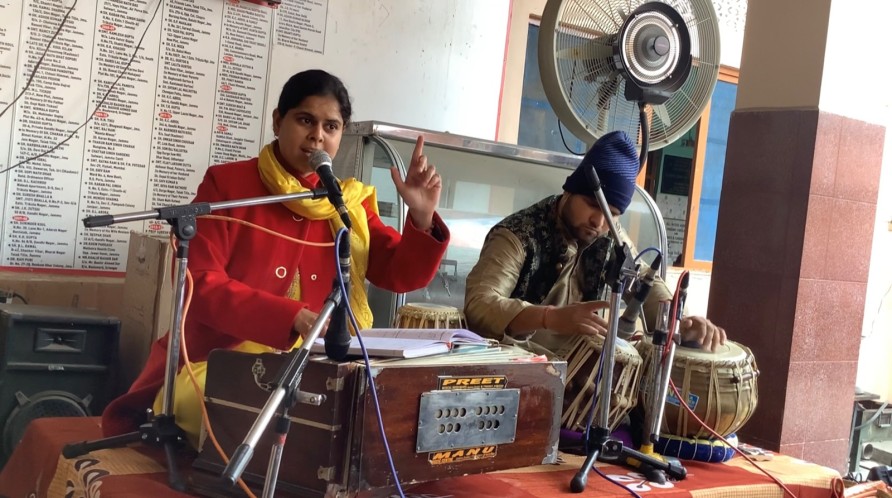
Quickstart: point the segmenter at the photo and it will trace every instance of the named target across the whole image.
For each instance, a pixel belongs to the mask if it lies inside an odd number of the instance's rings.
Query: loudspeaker
[[[0,456],[0,469],[4,465],[23,436],[28,423],[35,419],[44,417],[89,416],[100,413],[113,396],[116,383],[114,366],[117,358],[120,322],[117,318],[94,311],[74,308],[11,304],[0,304],[0,425],[3,429]]]

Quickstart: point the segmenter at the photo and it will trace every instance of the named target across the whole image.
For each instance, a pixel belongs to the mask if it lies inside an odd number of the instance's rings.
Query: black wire
[[[871,336],[873,333],[875,327],[875,323],[877,318],[880,314],[885,300],[889,295],[892,290],[892,283],[889,287],[881,299],[876,312],[871,322],[870,330],[867,335],[862,338],[863,339]]]
[[[18,297],[23,303],[27,305],[29,303],[28,302],[25,298],[25,297],[18,293],[14,291],[12,293],[12,297],[14,298]]]
[[[639,174],[645,163],[649,146],[649,128],[645,111],[646,103],[640,100],[639,105],[639,116],[642,140],[639,161]]]
[[[844,478],[845,480],[852,481],[857,483],[861,483],[864,482],[864,479],[861,472],[854,473],[850,472],[849,471]]]
[[[566,150],[572,154],[578,156],[583,156],[586,152],[579,153],[572,150],[567,143],[563,134],[561,122],[560,118],[557,118],[558,130],[563,144]],[[568,90],[568,102],[572,101],[573,91],[573,87],[575,83],[575,79],[570,79],[570,86]],[[574,60],[573,65],[572,73],[575,74],[578,61]]]
[[[112,84],[105,93],[97,106],[87,119],[76,129],[72,132],[61,142],[44,152],[21,161],[13,166],[0,170],[0,174],[5,173],[21,165],[40,158],[54,151],[66,143],[72,138],[94,118],[96,112],[101,108],[108,96],[118,83],[127,71],[138,53],[149,28],[153,22],[164,0],[158,0],[158,3],[152,16],[147,23],[145,28],[128,62]]]
[[[71,13],[77,4],[77,0],[75,1],[65,14],[61,22],[52,36],[40,57],[32,70],[24,87],[21,91],[0,113],[1,118],[25,93],[31,84],[34,77],[38,69],[41,65],[50,47],[60,33]]]
[[[560,119],[557,120],[558,124],[558,128],[562,142],[566,149],[571,153],[578,156],[582,156],[586,153],[584,152],[580,153],[572,150],[570,148],[566,141],[563,133]]]
[[[602,478],[615,485],[623,489],[629,493],[633,496],[637,498],[641,498],[643,497],[630,488],[626,486],[622,483],[615,481],[611,479],[600,470],[596,467],[592,467],[592,470],[599,474]]]

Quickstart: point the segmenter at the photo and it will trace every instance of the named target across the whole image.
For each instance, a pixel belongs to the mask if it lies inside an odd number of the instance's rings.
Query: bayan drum
[[[576,338],[567,357],[567,371],[561,427],[576,431],[583,431],[587,429],[593,401],[597,400],[592,421],[596,421],[601,398],[597,395],[599,387],[598,371],[601,363],[600,354],[603,348],[604,337],[583,335]],[[634,347],[624,340],[616,338],[615,362],[612,374],[612,387],[608,420],[610,431],[614,430],[622,421],[625,416],[637,403],[639,382],[642,359]]]
[[[755,410],[758,399],[757,377],[759,372],[752,352],[746,347],[731,341],[727,341],[714,353],[697,348],[677,347],[670,378],[687,404],[699,418],[721,436],[727,436],[737,431],[749,420]],[[670,387],[666,398],[661,433],[686,438],[715,438],[712,434],[698,423],[680,404],[678,398]],[[655,350],[650,342],[640,341],[639,349],[646,365],[644,379],[650,379],[650,359]],[[645,406],[649,406],[652,389],[648,386],[642,389]]]
[[[399,308],[394,325],[397,328],[422,329],[455,329],[466,328],[466,322],[463,313],[455,307],[431,303],[407,303]]]

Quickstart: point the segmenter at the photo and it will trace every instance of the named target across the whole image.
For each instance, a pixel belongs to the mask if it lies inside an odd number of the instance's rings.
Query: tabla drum
[[[583,432],[588,426],[592,403],[597,399],[592,420],[596,424],[602,398],[596,395],[599,389],[597,376],[601,360],[600,355],[603,348],[604,338],[600,336],[580,335],[575,338],[567,358],[567,371],[561,424],[563,428]],[[611,431],[617,427],[632,408],[637,404],[640,373],[642,362],[640,355],[630,343],[618,338],[616,341],[614,366],[612,374],[612,386],[608,422]]]
[[[399,308],[394,325],[397,328],[422,329],[457,329],[466,328],[466,321],[462,312],[455,307],[431,303],[407,303]]]
[[[697,348],[677,347],[670,377],[679,392],[696,415],[720,435],[725,436],[734,433],[748,421],[755,410],[758,399],[757,377],[759,372],[751,349],[731,341],[727,341],[714,353]],[[670,387],[667,394],[660,433],[686,438],[715,438],[712,434],[698,423],[679,403],[678,398]],[[648,341],[641,341],[638,346],[645,365],[644,379],[650,379],[651,358],[656,348]],[[649,386],[642,389],[644,406],[649,406],[653,390]]]

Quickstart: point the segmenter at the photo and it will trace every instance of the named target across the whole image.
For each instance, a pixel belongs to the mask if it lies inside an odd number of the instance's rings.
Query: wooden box
[[[459,362],[459,354],[410,360],[380,360],[371,364],[387,438],[401,483],[415,483],[456,476],[550,463],[556,460],[566,363],[562,362],[504,361],[472,362],[473,354]],[[388,487],[394,483],[385,454],[374,403],[366,379],[366,368],[362,362],[335,363],[320,356],[310,358],[299,386],[301,392],[325,395],[322,405],[297,404],[289,411],[292,422],[278,475],[277,496],[352,496],[360,491]],[[263,384],[272,381],[287,356],[272,354],[255,355],[217,350],[210,356],[206,392],[209,418],[219,441],[229,455],[243,440],[269,395]],[[216,496],[226,495],[207,476],[220,474],[224,466],[208,441],[194,465],[207,473],[196,478],[197,490]],[[273,421],[260,440],[243,478],[260,490],[267,467],[273,435]]]

